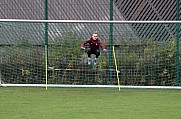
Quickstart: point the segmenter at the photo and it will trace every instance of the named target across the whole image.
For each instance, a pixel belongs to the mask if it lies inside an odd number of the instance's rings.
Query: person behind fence
[[[88,39],[81,44],[81,49],[84,50],[85,50],[85,45],[88,44],[89,46],[87,50],[88,60],[88,65],[90,65],[92,61],[91,58],[91,54],[94,54],[96,56],[94,60],[94,65],[98,64],[97,63],[97,58],[99,57],[100,53],[100,47],[106,54],[107,50],[105,47],[105,45],[104,47],[102,43],[98,38],[98,33],[96,32],[94,32],[91,37],[91,38]]]

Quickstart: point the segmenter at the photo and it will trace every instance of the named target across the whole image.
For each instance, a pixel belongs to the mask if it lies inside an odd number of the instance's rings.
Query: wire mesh
[[[101,55],[99,56],[97,65],[87,65],[87,51],[82,51],[80,48],[81,43],[86,39],[91,37],[91,33],[88,37],[82,35],[82,33],[88,34],[89,31],[83,30],[81,32],[74,28],[78,26],[83,26],[86,28],[97,25],[101,30],[109,31],[109,24],[105,23],[48,23],[48,58],[48,84],[61,84],[84,85],[117,85],[117,77],[114,65],[112,69],[110,69],[110,61],[114,61],[113,57],[109,57],[109,54],[112,49],[110,49],[110,42],[108,32],[103,37],[103,34],[98,37],[109,51],[105,54],[101,51]],[[176,75],[177,69],[177,59],[178,57],[176,52],[178,46],[174,36],[167,40],[161,39],[159,41],[154,39],[154,33],[152,37],[145,33],[145,37],[134,40],[138,37],[137,32],[145,32],[143,31],[137,31],[133,32],[128,29],[120,32],[122,24],[117,23],[113,25],[113,44],[115,47],[115,51],[119,73],[120,85],[151,86],[161,86],[159,85],[170,86],[176,85],[180,81]],[[9,38],[9,42],[4,40],[0,47],[1,59],[1,78],[6,83],[41,84],[45,84],[45,66],[45,48],[44,23],[35,23],[1,22],[1,36],[3,40]],[[128,34],[129,39],[124,39],[124,34]],[[161,23],[157,26],[164,26],[168,24]],[[150,34],[154,31],[154,27],[152,31],[146,31]],[[92,60],[94,60],[94,55],[92,55]],[[112,73],[111,78],[110,73]]]

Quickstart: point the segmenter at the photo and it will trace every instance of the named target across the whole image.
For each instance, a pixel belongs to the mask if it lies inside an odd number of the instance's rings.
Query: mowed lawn
[[[121,91],[115,88],[49,88],[46,91],[45,88],[35,87],[0,87],[0,118],[3,119],[181,119],[181,90],[161,89],[121,89]]]

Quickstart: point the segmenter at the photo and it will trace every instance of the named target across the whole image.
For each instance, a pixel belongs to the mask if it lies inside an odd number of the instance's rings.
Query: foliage
[[[146,43],[131,45],[121,46],[121,50],[119,60],[120,67],[122,71],[121,78],[124,84],[149,85],[176,85],[175,80],[176,82],[176,68],[175,70],[176,65],[175,63],[176,53],[175,49],[176,49],[175,43],[175,39],[171,39],[170,41],[163,42],[159,42],[147,40],[147,42]]]
[[[172,40],[162,42],[154,41],[148,39],[138,43],[124,42],[120,46],[116,46],[115,50],[117,62],[121,84],[126,85],[176,85],[176,45],[175,39],[170,39]],[[49,83],[66,84],[111,84],[109,83],[117,84],[116,72],[112,72],[113,77],[110,79],[109,74],[110,73],[109,69],[110,61],[112,61],[113,65],[113,69],[115,69],[114,63],[114,59],[109,57],[109,53],[113,51],[108,47],[108,54],[101,53],[101,54],[98,60],[98,65],[91,67],[87,65],[87,57],[86,52],[80,50],[81,38],[71,33],[63,38],[58,38],[54,40],[57,42],[49,42],[48,49],[48,67],[53,67],[60,70],[48,70],[48,75]],[[33,44],[28,40],[24,39],[17,42],[11,46],[0,46],[1,56],[1,60],[0,64],[1,68],[1,74],[6,83],[45,83],[45,54],[43,45],[38,46]],[[111,80],[114,82],[109,82]]]
[[[31,44],[28,40],[20,40],[20,41],[11,46],[2,46],[0,50],[4,52],[2,54],[4,55],[2,60],[1,67],[4,70],[1,70],[1,74],[3,79],[5,79],[5,82],[8,83],[42,83],[42,79],[41,81],[40,79],[44,78],[44,72],[45,72],[44,68],[45,66],[43,52],[44,52],[44,48],[41,46],[35,46]]]

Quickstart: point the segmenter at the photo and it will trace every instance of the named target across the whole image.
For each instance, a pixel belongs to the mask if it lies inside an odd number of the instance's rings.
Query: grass
[[[151,89],[122,89],[119,93],[118,89],[112,88],[49,88],[46,92],[45,88],[25,87],[0,87],[0,115],[1,119],[163,119],[181,119],[181,90]]]

